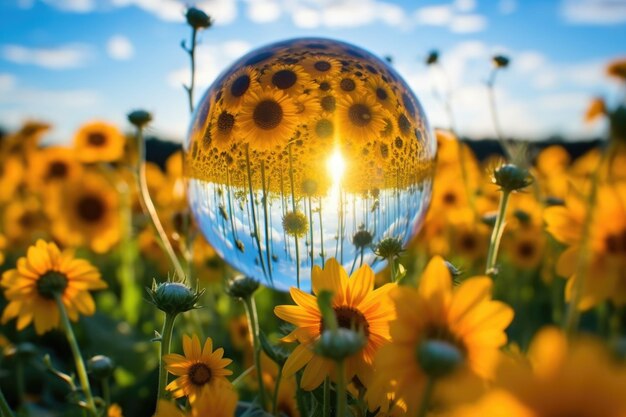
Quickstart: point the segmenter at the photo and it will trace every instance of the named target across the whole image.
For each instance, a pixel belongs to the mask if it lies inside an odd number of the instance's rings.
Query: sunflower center
[[[87,139],[89,144],[93,146],[99,147],[104,145],[106,142],[106,138],[104,134],[98,132],[94,132],[89,134]]]
[[[241,97],[248,89],[250,85],[250,77],[247,75],[243,75],[234,80],[231,86],[230,90],[231,94],[235,97]]]
[[[195,385],[199,386],[203,386],[211,380],[212,376],[212,372],[210,368],[206,364],[202,363],[196,363],[190,367],[188,374],[189,380]]]
[[[341,80],[340,85],[341,89],[347,92],[349,92],[355,90],[356,86],[355,82],[351,79],[347,78],[345,78]]]
[[[86,195],[81,198],[78,202],[76,206],[76,210],[79,217],[83,220],[87,222],[96,222],[102,218],[105,212],[105,205],[103,201],[98,196],[94,195]]]
[[[461,248],[467,251],[472,251],[476,248],[477,244],[475,236],[474,236],[470,234],[465,234],[461,237],[460,242],[460,244]]]
[[[379,100],[386,100],[388,97],[388,95],[385,89],[379,87],[379,88],[376,89],[376,95]]]
[[[270,130],[278,127],[282,120],[283,116],[283,110],[279,103],[273,100],[263,100],[256,105],[253,114],[253,120],[258,127],[265,130]]]
[[[607,252],[612,255],[625,254],[626,252],[626,230],[623,230],[621,233],[609,235],[605,239],[605,243]]]
[[[63,274],[59,272],[55,271],[48,271],[39,278],[36,282],[37,291],[42,297],[50,299],[54,299],[56,295],[60,295],[67,288],[68,282],[67,277]]]
[[[321,106],[325,111],[332,112],[335,110],[336,102],[335,98],[332,96],[326,96],[322,98],[320,102]]]
[[[365,337],[367,339],[370,333],[369,328],[370,326],[364,314],[355,308],[347,306],[341,306],[339,307],[334,307],[334,310],[337,323],[340,328],[349,329],[362,330]],[[320,334],[325,331],[323,320],[320,325]]]
[[[404,134],[408,134],[411,128],[411,126],[410,122],[407,117],[403,114],[399,116],[398,120],[398,124],[400,131]]]
[[[349,109],[348,115],[351,122],[355,125],[361,127],[367,126],[371,121],[372,116],[369,108],[366,104],[358,103],[352,105]]]
[[[277,88],[282,89],[287,89],[291,87],[296,83],[297,79],[297,75],[293,71],[289,70],[278,70],[272,77],[272,82]]]
[[[314,67],[317,71],[324,72],[325,72],[331,69],[331,65],[329,62],[325,61],[318,61],[314,63]]]
[[[27,229],[34,225],[35,223],[35,217],[29,212],[24,212],[19,218],[18,222],[21,227]]]
[[[230,133],[234,126],[235,120],[234,116],[230,113],[223,111],[219,116],[217,122],[217,126],[219,131],[223,133]]]
[[[448,192],[443,195],[443,202],[448,205],[452,205],[456,203],[457,199],[456,194],[452,192]]]
[[[64,178],[67,176],[68,168],[67,164],[62,161],[54,161],[49,164],[48,171],[46,177],[48,179],[60,178]]]
[[[535,253],[535,246],[530,242],[526,241],[520,243],[517,248],[518,255],[523,258],[527,259],[532,258]]]

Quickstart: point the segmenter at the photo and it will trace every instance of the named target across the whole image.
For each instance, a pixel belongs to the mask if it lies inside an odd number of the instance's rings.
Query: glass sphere
[[[365,50],[339,41],[307,38],[276,43],[251,51],[220,75],[204,95],[194,115],[185,149],[185,174],[188,179],[189,203],[201,230],[218,253],[235,268],[267,285],[284,290],[294,285],[309,291],[312,270],[315,265],[322,267],[327,259],[334,258],[350,273],[365,263],[379,271],[386,261],[376,255],[376,245],[385,238],[393,238],[405,244],[416,234],[424,217],[430,196],[436,143],[420,103],[404,81],[389,65]]]

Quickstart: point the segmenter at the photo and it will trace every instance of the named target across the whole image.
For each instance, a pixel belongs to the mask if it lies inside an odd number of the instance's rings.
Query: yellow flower
[[[229,382],[219,381],[212,388],[206,385],[199,390],[199,394],[194,401],[191,402],[191,410],[187,413],[181,411],[175,403],[164,400],[159,400],[157,407],[157,411],[154,417],[234,417],[238,399],[237,393]]]
[[[565,206],[548,207],[545,211],[545,219],[548,232],[558,241],[569,247],[560,255],[557,265],[557,273],[568,279],[566,290],[566,300],[571,299],[573,289],[578,279],[583,278],[582,294],[578,307],[584,310],[592,307],[609,298],[618,305],[626,304],[626,286],[621,275],[626,265],[626,184],[612,186],[607,185],[599,188],[593,219],[590,229],[590,244],[588,250],[589,265],[583,277],[578,277],[576,274],[579,263],[583,226],[588,208],[583,196],[573,193],[565,200]]]
[[[87,163],[116,161],[122,157],[124,149],[125,138],[121,132],[113,125],[103,122],[97,121],[82,125],[74,137],[74,147],[78,158],[82,161]]]
[[[338,128],[341,132],[341,136],[347,143],[354,143],[358,146],[365,145],[367,142],[376,140],[385,127],[383,108],[379,105],[375,99],[368,95],[351,95],[345,94],[340,97],[337,104],[337,122]]]
[[[262,76],[260,81],[262,86],[270,86],[283,92],[295,98],[301,95],[303,92],[311,87],[312,83],[310,75],[298,66],[286,64],[279,64],[268,69]]]
[[[103,253],[107,251],[119,241],[120,235],[119,198],[117,193],[103,176],[90,172],[83,175],[78,181],[66,183],[64,187],[51,194],[51,199],[48,209],[48,213],[52,220],[52,232],[56,239],[68,246],[88,245],[94,252]]]
[[[48,228],[48,223],[46,218],[43,213],[40,200],[30,195],[29,197],[21,199],[16,199],[7,204],[4,210],[3,217],[3,224],[6,237],[12,244],[17,245],[29,244],[38,237],[44,237]]]
[[[24,167],[20,161],[20,158],[13,156],[6,156],[0,160],[0,202],[6,202],[11,200],[15,197],[15,193],[23,178],[24,174]]]
[[[334,293],[332,304],[339,326],[345,328],[362,328],[367,340],[366,346],[359,352],[346,360],[346,377],[350,380],[355,375],[364,383],[370,380],[374,355],[379,348],[389,340],[388,323],[394,316],[391,304],[387,298],[387,293],[396,286],[389,284],[374,290],[375,275],[369,266],[364,265],[349,278],[346,272],[335,259],[328,259],[323,270],[318,265],[312,269],[312,284],[314,295],[325,289]],[[317,304],[316,297],[292,287],[290,293],[297,306],[285,305],[275,307],[274,312],[280,318],[295,325],[296,329],[282,340],[299,343],[286,362],[283,371],[286,378],[292,375],[305,366],[300,388],[311,391],[320,385],[327,376],[333,377],[335,369],[334,362],[314,354],[313,348],[323,329],[322,317]]]
[[[74,258],[72,253],[68,251],[61,252],[55,244],[40,240],[28,249],[27,256],[17,260],[17,268],[6,271],[2,276],[1,285],[4,289],[4,295],[9,302],[2,315],[2,325],[12,319],[17,317],[17,329],[21,330],[34,321],[36,334],[42,334],[51,329],[59,326],[59,313],[55,299],[55,294],[59,294],[70,319],[74,321],[78,320],[79,313],[83,315],[92,315],[95,311],[95,304],[89,291],[106,288],[106,283],[102,281],[98,270],[87,261]]]
[[[492,378],[494,369],[500,354],[499,349],[507,340],[505,329],[513,318],[513,310],[505,304],[491,299],[492,281],[488,276],[469,278],[453,290],[451,274],[442,258],[436,257],[429,262],[421,278],[418,289],[398,287],[391,294],[398,318],[390,323],[391,343],[381,348],[375,358],[376,378],[375,388],[368,392],[368,401],[371,411],[384,404],[391,388],[392,397],[406,402],[408,415],[415,415],[422,401],[422,394],[427,378],[423,366],[417,353],[425,342],[443,342],[457,349],[463,361],[450,378],[470,378],[475,375],[482,378]],[[443,377],[436,385],[443,385],[449,378]]]
[[[335,58],[329,56],[319,55],[314,55],[306,58],[302,61],[302,65],[307,73],[309,73],[313,78],[322,77],[332,77],[337,75],[341,69],[341,63]]]
[[[187,395],[192,403],[200,393],[201,389],[206,386],[214,388],[217,387],[220,381],[228,382],[225,377],[232,374],[232,371],[224,368],[233,361],[223,358],[224,348],[219,348],[213,351],[213,344],[211,338],[207,338],[202,349],[198,336],[194,334],[192,338],[184,334],[183,339],[183,350],[185,355],[175,354],[169,354],[162,357],[166,364],[166,369],[171,373],[179,377],[167,385],[166,389],[173,392],[174,399]]]
[[[613,362],[604,348],[598,342],[591,340],[578,340],[569,346],[565,336],[553,327],[541,330],[534,339],[529,351],[532,367],[505,360],[499,367],[497,388],[489,393],[476,404],[459,408],[456,412],[451,413],[448,417],[550,417],[567,416],[590,417],[626,417],[626,398],[623,394],[626,389],[626,373],[624,367]]]
[[[40,189],[46,186],[60,183],[78,178],[82,172],[82,166],[78,162],[74,153],[73,149],[59,146],[52,146],[35,151],[30,156],[28,165],[29,169],[28,177],[32,186],[36,189]]]
[[[600,98],[595,98],[590,101],[584,117],[584,121],[588,123],[592,122],[596,120],[600,117],[606,114],[606,106],[604,100]]]
[[[242,67],[231,75],[224,85],[223,101],[226,108],[232,111],[238,111],[249,93],[249,92],[258,90],[259,86],[258,79],[258,74],[257,70],[251,67]]]
[[[280,90],[267,88],[262,90],[251,91],[245,99],[241,110],[237,117],[242,137],[247,141],[252,149],[261,151],[270,150],[278,146],[283,148],[290,139],[298,122],[297,109],[292,99]]]
[[[107,417],[124,417],[122,412],[122,408],[117,404],[114,403],[109,406],[107,412]]]
[[[209,131],[211,142],[218,150],[228,151],[232,145],[234,141],[238,139],[238,133],[239,125],[237,122],[237,114],[232,113],[232,110],[228,109],[224,109],[220,111],[212,111],[213,118],[210,123],[209,127]]]
[[[250,349],[251,345],[249,329],[247,318],[244,314],[229,320],[228,327],[231,342],[234,348],[241,351]]]
[[[609,76],[612,76],[622,81],[626,82],[626,58],[621,58],[613,61],[607,66],[606,71]]]
[[[297,385],[295,374],[288,377],[281,377],[280,384],[278,387],[277,404],[276,408],[278,413],[287,417],[300,417],[300,413],[297,407],[296,395]],[[263,373],[263,382],[267,392],[274,393],[276,386],[278,372],[278,368],[277,364],[268,358],[264,353],[261,358]]]

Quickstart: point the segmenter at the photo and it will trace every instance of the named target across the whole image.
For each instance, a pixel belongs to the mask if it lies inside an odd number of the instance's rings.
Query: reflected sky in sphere
[[[420,103],[405,83],[389,65],[362,49],[337,41],[307,38],[276,43],[256,50],[244,56],[218,78],[205,94],[194,115],[185,149],[185,173],[188,179],[190,205],[202,232],[220,255],[235,268],[269,286],[283,290],[295,285],[308,291],[313,266],[323,267],[326,259],[336,258],[349,273],[365,263],[379,271],[385,262],[374,254],[375,244],[386,238],[395,238],[406,244],[417,232],[424,217],[430,195],[436,143]]]

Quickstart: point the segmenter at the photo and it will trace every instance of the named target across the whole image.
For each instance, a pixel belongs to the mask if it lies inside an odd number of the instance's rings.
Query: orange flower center
[[[89,223],[94,223],[100,220],[104,216],[105,212],[105,204],[99,196],[93,195],[86,195],[81,198],[77,203],[76,207],[76,211],[79,217],[83,220]]]
[[[355,125],[361,127],[367,126],[370,122],[372,117],[371,112],[368,106],[362,103],[358,103],[352,105],[349,109],[348,113],[350,121]]]
[[[46,178],[49,179],[55,179],[64,178],[67,176],[68,168],[67,164],[62,161],[54,161],[49,164],[47,173]]]
[[[56,295],[61,295],[67,286],[68,282],[67,277],[63,274],[56,271],[48,271],[43,275],[36,281],[36,285],[38,293],[43,297],[49,299],[54,299]]]
[[[536,253],[535,246],[532,242],[526,241],[522,242],[520,242],[517,247],[517,252],[520,257],[526,259],[532,258],[535,254]]]
[[[210,368],[206,364],[202,363],[196,363],[190,367],[188,375],[191,382],[195,385],[200,386],[204,385],[210,381],[212,377],[212,372]]]
[[[606,251],[610,254],[615,255],[626,254],[626,230],[623,230],[621,233],[609,235],[605,238]]]
[[[89,144],[93,146],[99,147],[104,145],[106,142],[106,136],[103,134],[99,132],[95,132],[89,134],[87,139]]]
[[[258,127],[265,130],[270,130],[278,127],[283,117],[283,110],[279,103],[273,100],[263,100],[256,105],[253,114],[253,120]]]

